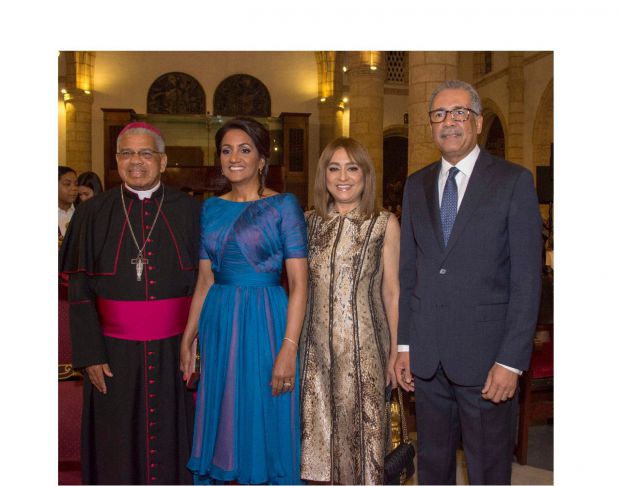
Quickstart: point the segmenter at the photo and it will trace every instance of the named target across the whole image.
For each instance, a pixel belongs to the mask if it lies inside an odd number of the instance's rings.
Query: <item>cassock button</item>
[[[153,365],[149,365],[148,368],[148,370],[153,370],[155,367]]]
[[[156,436],[152,435],[148,437],[150,438],[149,439],[154,441],[156,438]]]
[[[150,296],[149,298],[150,300],[154,300],[157,298],[154,296]]]
[[[152,380],[152,379],[147,382],[150,384],[154,384],[155,382],[155,380]]]
[[[145,227],[146,229],[150,229],[152,227],[150,225],[146,225]]]
[[[151,271],[155,268],[151,265],[149,265],[148,268],[148,270],[152,270]]]
[[[448,272],[447,271],[445,268],[441,268],[443,269],[440,269],[439,273],[442,275],[444,275]]]
[[[154,280],[149,280],[149,284],[152,285],[156,283]]]
[[[153,254],[154,253],[150,251],[148,252],[147,253],[148,256],[152,256]]]

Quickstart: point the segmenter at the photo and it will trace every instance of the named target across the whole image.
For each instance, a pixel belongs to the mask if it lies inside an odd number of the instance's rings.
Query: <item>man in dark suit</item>
[[[429,116],[433,138],[442,154],[442,159],[408,176],[404,192],[401,235],[399,328],[398,333],[399,352],[396,364],[397,379],[404,389],[413,391],[415,378],[419,484],[456,484],[456,450],[461,438],[465,453],[470,484],[510,484],[516,422],[518,377],[529,365],[540,297],[542,229],[536,194],[531,173],[522,167],[492,155],[478,147],[477,142],[482,126],[480,97],[472,86],[461,81],[447,81],[436,89],[430,99]]]

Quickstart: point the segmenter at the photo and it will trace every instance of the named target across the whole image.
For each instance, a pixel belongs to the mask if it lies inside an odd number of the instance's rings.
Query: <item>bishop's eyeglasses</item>
[[[451,110],[440,109],[434,110],[428,112],[430,121],[432,123],[439,123],[443,122],[450,113],[452,120],[460,122],[468,121],[470,112],[475,114],[477,116],[480,114],[470,108],[462,107],[457,107]]]
[[[149,149],[138,150],[140,151],[127,150],[123,150],[117,153],[117,157],[121,160],[125,161],[130,160],[134,157],[133,156],[137,154],[139,158],[143,161],[148,161],[152,160],[155,154],[162,154],[163,152],[154,151]]]

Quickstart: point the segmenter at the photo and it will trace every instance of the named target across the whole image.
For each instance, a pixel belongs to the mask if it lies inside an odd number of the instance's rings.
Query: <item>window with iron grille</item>
[[[406,84],[408,81],[408,76],[407,55],[406,51],[387,51],[387,57],[386,82],[394,84]]]

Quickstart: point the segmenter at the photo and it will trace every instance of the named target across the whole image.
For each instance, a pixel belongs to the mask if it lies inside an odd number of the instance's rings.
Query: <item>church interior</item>
[[[106,190],[120,184],[115,157],[116,138],[125,123],[142,120],[160,128],[166,141],[168,165],[162,177],[165,184],[184,189],[200,201],[227,191],[227,182],[220,172],[215,151],[215,133],[225,121],[238,115],[251,116],[267,126],[272,137],[272,152],[267,185],[277,191],[294,193],[305,209],[313,207],[313,188],[317,162],[323,148],[337,136],[350,136],[361,142],[370,152],[377,177],[377,203],[399,216],[405,177],[441,157],[433,142],[427,114],[429,97],[437,85],[448,79],[461,79],[473,85],[481,96],[484,122],[478,144],[492,153],[528,168],[534,176],[544,228],[543,289],[532,363],[520,380],[519,419],[513,469],[513,484],[553,484],[553,156],[554,134],[554,53],[550,51],[128,51],[60,51],[58,57],[58,164],[73,168],[78,174],[92,170],[99,176]],[[59,484],[80,484],[79,455],[81,376],[71,368],[67,294],[59,285],[58,428]],[[415,441],[415,397],[405,394],[404,413],[411,438]],[[459,484],[468,484],[464,461],[460,461]]]

